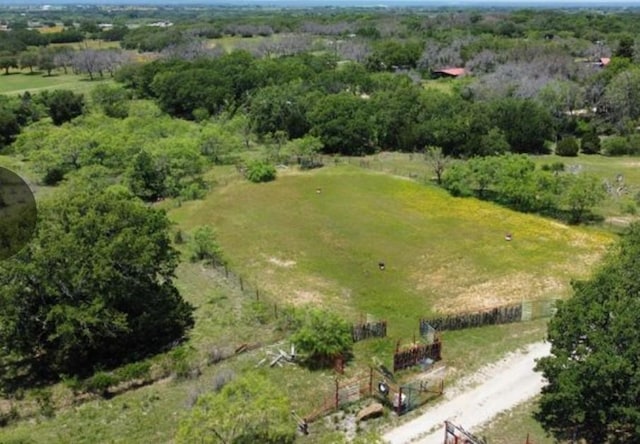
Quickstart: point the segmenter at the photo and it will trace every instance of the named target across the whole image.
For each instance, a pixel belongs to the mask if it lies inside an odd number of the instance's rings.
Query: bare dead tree
[[[61,50],[57,50],[53,58],[55,66],[58,68],[62,68],[65,74],[68,74],[68,69],[72,64],[74,56],[74,50],[69,49],[65,49]]]
[[[355,61],[359,63],[363,63],[372,52],[370,47],[365,41],[355,40],[346,40],[338,47],[338,53],[341,59],[346,60],[350,60]]]
[[[170,45],[161,51],[161,57],[171,59],[178,59],[190,61],[201,58],[214,58],[223,54],[224,50],[216,46],[212,47],[209,46],[208,42],[202,39],[192,38],[184,42]]]

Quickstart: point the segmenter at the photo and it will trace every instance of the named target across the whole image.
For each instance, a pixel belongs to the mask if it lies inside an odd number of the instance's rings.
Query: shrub
[[[0,427],[4,427],[20,419],[20,415],[15,405],[12,404],[9,411],[0,411]]]
[[[322,367],[331,365],[335,357],[350,354],[353,343],[350,325],[336,314],[328,311],[317,309],[309,309],[298,314],[298,327],[290,339],[300,353],[307,355],[307,362],[313,366]]]
[[[90,392],[106,397],[108,394],[108,389],[112,386],[116,385],[120,380],[113,374],[102,371],[96,373],[90,378],[85,381],[85,389]]]
[[[192,362],[193,354],[193,349],[184,346],[180,346],[173,349],[169,354],[173,376],[179,379],[187,379],[199,375],[199,368]]]
[[[117,377],[120,381],[128,381],[136,379],[140,379],[145,380],[149,378],[151,365],[149,361],[142,361],[128,364],[120,368],[116,371]]]
[[[34,396],[39,408],[40,414],[47,418],[51,418],[55,415],[55,411],[52,399],[52,394],[50,390],[44,388],[42,389],[38,389],[34,392]]]
[[[213,264],[224,264],[224,262],[222,250],[216,239],[215,232],[211,225],[199,226],[195,231],[191,241],[191,254],[190,258],[192,262],[203,261]]]
[[[47,170],[42,180],[43,184],[49,186],[55,186],[64,179],[65,172],[62,168],[53,166],[47,169]]]
[[[610,156],[619,156],[628,154],[628,142],[626,138],[619,136],[613,136],[602,140],[602,148],[605,155]]]
[[[558,141],[556,146],[555,153],[560,156],[573,157],[577,156],[579,150],[579,146],[576,138],[572,136],[568,136]]]
[[[550,164],[543,164],[540,168],[544,171],[558,172],[561,172],[565,170],[565,166],[563,162],[554,162]]]
[[[627,150],[629,155],[640,155],[640,134],[631,134],[628,138],[628,148]]]
[[[601,150],[601,145],[600,138],[595,132],[591,131],[584,134],[581,139],[581,152],[584,154],[599,154]]]
[[[77,376],[63,376],[62,381],[63,385],[67,387],[75,396],[83,390],[83,384],[79,379]]]
[[[212,387],[213,391],[217,392],[221,390],[225,385],[235,378],[235,374],[232,370],[228,369],[223,369],[217,373],[213,378],[212,383]]]
[[[274,166],[266,162],[262,161],[254,161],[247,166],[245,173],[245,177],[250,181],[256,183],[273,181],[276,177],[276,170]]]

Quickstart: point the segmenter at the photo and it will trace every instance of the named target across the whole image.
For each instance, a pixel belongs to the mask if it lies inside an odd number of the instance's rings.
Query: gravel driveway
[[[541,374],[533,371],[536,359],[548,355],[550,351],[550,344],[540,342],[529,345],[524,351],[511,353],[499,361],[486,366],[469,377],[465,378],[452,388],[446,389],[443,399],[425,410],[421,415],[385,433],[383,439],[390,444],[442,444],[444,440],[444,421],[449,420],[471,432],[479,426],[490,420],[500,412],[508,410],[538,394],[544,383]]]

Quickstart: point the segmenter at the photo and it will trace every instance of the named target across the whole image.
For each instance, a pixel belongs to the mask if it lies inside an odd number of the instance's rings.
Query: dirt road
[[[385,442],[392,444],[442,444],[444,439],[443,421],[450,420],[471,432],[480,425],[490,420],[502,411],[510,409],[538,394],[543,386],[543,379],[540,374],[533,371],[535,359],[548,355],[550,350],[550,344],[541,342],[532,344],[524,351],[510,354],[501,360],[483,368],[470,377],[464,379],[457,385],[445,391],[444,399],[430,407],[418,417],[386,433],[384,437]]]

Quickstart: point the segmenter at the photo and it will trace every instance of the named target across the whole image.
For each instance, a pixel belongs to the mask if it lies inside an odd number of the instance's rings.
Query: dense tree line
[[[543,105],[532,99],[508,98],[491,101],[476,101],[434,90],[425,90],[406,75],[370,72],[364,66],[355,63],[339,64],[333,55],[314,56],[307,54],[274,59],[258,59],[241,50],[215,58],[190,61],[171,59],[158,61],[136,67],[132,66],[120,71],[117,78],[141,97],[154,97],[162,109],[172,115],[192,120],[201,109],[211,115],[245,109],[257,135],[263,138],[281,132],[291,139],[310,134],[322,139],[325,153],[359,155],[381,150],[419,151],[426,145],[439,145],[449,154],[467,156],[491,154],[505,150],[526,153],[542,153],[548,150],[545,141],[551,139],[555,133],[553,119]]]
[[[520,211],[529,212],[537,212],[567,219],[571,223],[583,222],[590,214],[590,210],[605,197],[604,185],[595,177],[584,173],[563,172],[563,164],[548,165],[543,168],[537,169],[533,161],[526,156],[509,154],[510,155],[477,157],[465,162],[459,162],[452,165],[443,173],[442,186],[456,196],[473,196],[483,199],[492,200]]]
[[[169,222],[164,213],[145,206],[124,189],[116,188],[101,189],[94,185],[81,190],[63,194],[41,205],[37,233],[34,240],[15,257],[0,264],[0,318],[3,327],[0,331],[0,362],[3,366],[3,382],[9,384],[27,376],[31,378],[48,378],[63,375],[87,375],[99,367],[112,366],[158,351],[183,336],[193,324],[192,307],[183,301],[173,283],[173,276],[178,258],[177,252],[171,247],[168,232]]]

